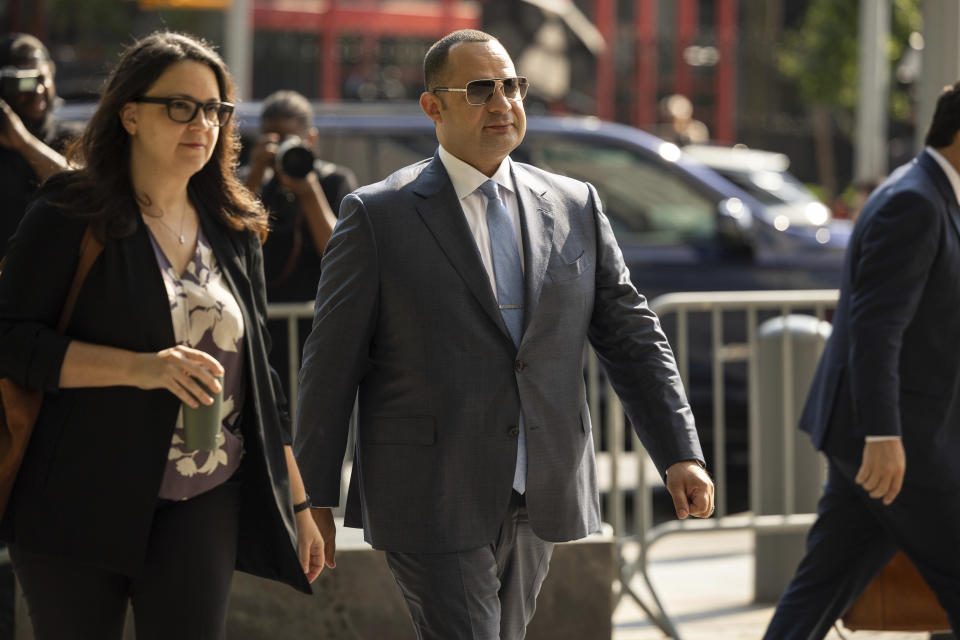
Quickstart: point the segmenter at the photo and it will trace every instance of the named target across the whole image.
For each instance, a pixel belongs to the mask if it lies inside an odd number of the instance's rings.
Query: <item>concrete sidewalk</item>
[[[774,610],[773,604],[753,604],[753,533],[739,532],[716,532],[667,537],[656,543],[650,554],[650,578],[683,640],[756,640],[761,638]],[[665,637],[647,618],[643,611],[631,597],[624,596],[615,610],[613,640],[660,640]],[[840,631],[832,630],[826,638],[831,640],[927,640],[929,633],[852,632],[840,626]],[[645,593],[642,580],[638,576],[631,585],[639,595]]]

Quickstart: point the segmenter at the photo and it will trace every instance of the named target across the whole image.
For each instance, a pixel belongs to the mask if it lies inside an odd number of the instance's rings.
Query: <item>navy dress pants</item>
[[[819,516],[808,536],[806,554],[780,601],[764,637],[768,640],[818,640],[823,638],[837,619],[845,612],[875,575],[901,550],[912,560],[947,612],[954,631],[960,630],[960,501],[957,487],[950,483],[929,481],[920,473],[914,475],[921,481],[913,481],[910,474],[911,458],[907,455],[908,475],[901,492],[889,507],[869,496],[854,480],[858,466],[831,457],[827,485],[818,506]]]

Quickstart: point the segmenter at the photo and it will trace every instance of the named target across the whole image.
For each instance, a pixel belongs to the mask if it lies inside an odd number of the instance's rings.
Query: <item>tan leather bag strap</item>
[[[79,263],[67,297],[63,306],[58,324],[57,331],[62,334],[70,320],[79,292],[92,266],[104,248],[103,244],[96,236],[91,227],[87,226],[81,241]]]

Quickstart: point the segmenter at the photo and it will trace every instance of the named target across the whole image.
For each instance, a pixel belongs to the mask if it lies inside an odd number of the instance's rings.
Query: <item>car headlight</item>
[[[746,206],[739,198],[731,197],[723,201],[722,206],[726,214],[739,221],[748,211]]]
[[[675,144],[668,142],[664,142],[659,146],[658,151],[659,155],[665,160],[672,163],[678,161],[682,155],[680,148]]]
[[[824,224],[829,220],[830,212],[826,206],[819,202],[810,202],[805,207],[804,212],[808,221],[815,226],[820,226]]]

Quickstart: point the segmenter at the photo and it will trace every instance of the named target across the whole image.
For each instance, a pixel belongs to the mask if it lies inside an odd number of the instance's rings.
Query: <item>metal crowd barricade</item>
[[[288,378],[289,383],[287,396],[291,420],[295,423],[298,386],[298,376],[300,367],[299,330],[299,320],[314,317],[314,303],[310,301],[296,303],[272,303],[268,305],[268,319],[272,321],[285,320],[287,327]],[[273,345],[274,350],[280,345]]]
[[[285,321],[287,325],[288,383],[287,393],[289,414],[292,423],[291,427],[295,432],[298,391],[298,380],[301,361],[299,323],[300,319],[312,319],[314,315],[314,301],[307,301],[296,303],[272,303],[268,305],[268,321]],[[340,506],[334,510],[335,516],[343,517],[348,488],[349,476],[352,465],[356,434],[355,426],[356,416],[356,405],[351,417],[351,426],[343,469],[343,481],[341,485]],[[279,348],[279,344],[272,347]]]
[[[785,291],[705,292],[667,294],[652,301],[651,307],[663,321],[673,317],[676,322],[675,336],[671,337],[681,377],[689,391],[691,349],[690,344],[690,316],[704,313],[709,321],[713,419],[713,452],[706,451],[716,484],[716,517],[704,520],[670,521],[653,526],[651,487],[647,484],[648,457],[636,435],[632,434],[632,452],[625,449],[625,424],[623,410],[607,382],[602,389],[607,405],[603,421],[608,460],[601,468],[609,468],[609,490],[605,518],[612,526],[618,542],[620,569],[618,598],[629,594],[667,636],[680,638],[648,575],[647,555],[652,544],[668,535],[714,531],[746,530],[770,532],[806,531],[815,519],[815,514],[794,514],[794,442],[792,437],[783,437],[784,514],[758,515],[761,458],[758,445],[760,431],[758,386],[757,341],[758,318],[761,314],[785,317],[796,311],[811,312],[821,321],[835,307],[838,297],[837,290],[789,290]],[[749,501],[750,512],[739,515],[728,515],[726,466],[725,364],[745,361],[747,369]],[[792,336],[784,331],[782,338],[782,360],[783,408],[781,426],[785,435],[792,435],[795,429],[795,405],[804,399],[793,397]],[[742,316],[745,342],[726,343],[724,339],[725,316],[732,312]],[[626,519],[626,495],[629,491],[634,494],[633,533],[628,533]],[[640,553],[635,560],[625,559],[624,548],[629,543],[640,543]],[[649,598],[641,597],[631,585],[639,572]],[[588,378],[596,374],[595,355],[586,353]],[[630,461],[628,479],[623,472],[625,461]],[[588,379],[588,392],[600,385]]]

